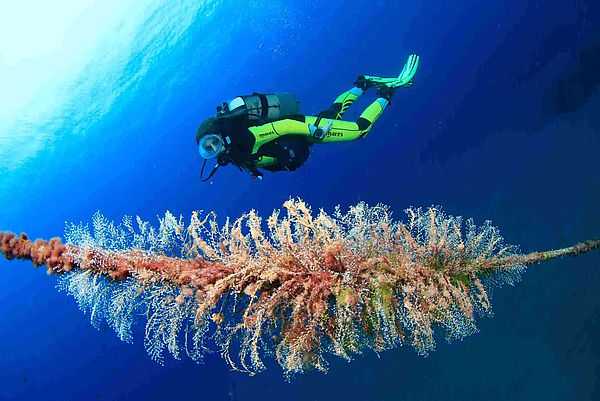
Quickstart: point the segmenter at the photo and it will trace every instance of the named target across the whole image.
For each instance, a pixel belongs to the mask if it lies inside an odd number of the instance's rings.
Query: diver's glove
[[[317,139],[323,139],[331,129],[333,125],[333,120],[329,120],[329,121],[325,126],[321,127],[316,126],[311,124],[309,128],[311,136]]]

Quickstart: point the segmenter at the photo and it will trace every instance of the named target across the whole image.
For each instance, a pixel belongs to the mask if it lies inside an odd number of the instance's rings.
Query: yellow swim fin
[[[411,54],[408,58],[403,68],[398,77],[394,78],[387,78],[372,76],[365,75],[364,78],[375,86],[378,87],[386,86],[390,88],[397,88],[403,86],[411,86],[413,83],[413,78],[417,71],[419,64],[419,56],[415,54]]]

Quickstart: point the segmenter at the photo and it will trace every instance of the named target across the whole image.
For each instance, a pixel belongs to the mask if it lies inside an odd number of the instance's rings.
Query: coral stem
[[[594,240],[587,240],[568,247],[557,249],[538,252],[533,252],[523,255],[517,255],[504,258],[494,258],[486,260],[481,267],[481,271],[491,271],[507,267],[511,267],[518,264],[527,265],[534,264],[553,259],[569,256],[576,256],[580,254],[588,252],[592,250],[600,248],[600,239]]]

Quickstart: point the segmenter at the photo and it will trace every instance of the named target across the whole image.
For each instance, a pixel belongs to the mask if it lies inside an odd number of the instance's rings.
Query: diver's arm
[[[288,135],[295,135],[310,136],[310,124],[304,121],[300,121],[291,119],[285,119],[276,121],[265,125],[271,128],[277,136]]]

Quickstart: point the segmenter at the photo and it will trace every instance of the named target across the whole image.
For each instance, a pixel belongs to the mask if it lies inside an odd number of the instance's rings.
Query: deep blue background
[[[188,216],[195,209],[214,210],[221,216],[236,216],[254,207],[265,216],[291,196],[300,196],[316,208],[344,207],[362,200],[390,205],[399,219],[405,206],[442,205],[448,213],[494,221],[508,241],[528,251],[557,247],[600,236],[600,97],[596,91],[600,66],[600,6],[592,1],[447,1],[409,2],[340,0],[295,2],[211,2],[209,17],[201,13],[179,44],[162,53],[142,82],[126,91],[87,135],[64,135],[22,168],[2,174],[4,192],[0,194],[0,230],[27,231],[31,236],[48,237],[62,234],[65,221],[89,221],[96,209],[117,220],[124,214],[138,214],[148,220],[167,211]],[[490,399],[600,400],[600,256],[592,254],[531,267],[517,286],[494,291],[494,318],[481,320],[479,333],[457,343],[439,342],[437,351],[422,359],[409,348],[357,357],[351,364],[332,358],[329,374],[307,373],[286,384],[277,365],[252,378],[230,371],[218,355],[209,356],[204,365],[169,359],[163,368],[146,357],[140,332],[133,345],[121,343],[111,330],[94,330],[72,299],[55,290],[56,279],[21,262],[0,262],[0,399],[199,399],[232,400],[285,399],[293,400]],[[223,100],[254,91],[291,91],[298,94],[305,114],[320,112],[360,74],[395,75],[410,52],[418,52],[423,59],[413,89],[401,90],[368,137],[358,142],[315,147],[306,165],[294,173],[269,174],[260,183],[232,168],[221,169],[210,184],[201,184],[194,135],[197,125]],[[368,94],[348,113],[353,119],[374,95]],[[138,59],[131,55],[132,68]]]

